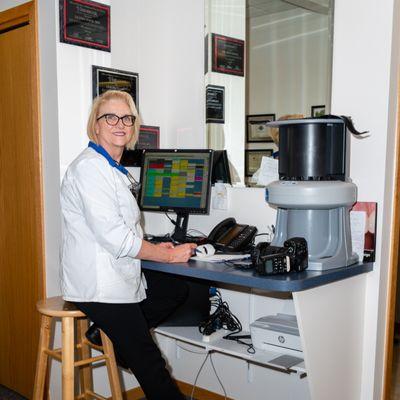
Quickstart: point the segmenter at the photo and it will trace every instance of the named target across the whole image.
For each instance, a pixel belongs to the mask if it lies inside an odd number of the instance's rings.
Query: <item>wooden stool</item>
[[[88,320],[85,314],[77,309],[72,303],[65,302],[61,297],[53,297],[37,302],[37,308],[41,315],[41,326],[33,400],[43,400],[45,383],[49,356],[61,361],[62,365],[62,400],[74,400],[74,368],[79,366],[81,394],[76,399],[107,399],[93,392],[92,363],[105,359],[111,388],[112,399],[122,400],[122,395],[117,366],[112,343],[106,335],[101,331],[102,346],[93,345],[85,338],[85,333],[88,328]],[[53,317],[62,318],[62,349],[49,349]],[[91,348],[103,351],[105,355],[91,357]],[[80,360],[75,361],[75,348],[80,352]],[[75,318],[77,323],[77,345],[75,346]]]

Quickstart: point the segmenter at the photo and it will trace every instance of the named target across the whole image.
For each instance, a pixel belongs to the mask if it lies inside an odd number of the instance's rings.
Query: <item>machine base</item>
[[[308,262],[308,266],[307,270],[316,271],[323,271],[337,268],[346,267],[354,264],[359,261],[357,254],[353,253],[351,257],[347,261],[336,257],[328,257],[310,260],[310,258]]]

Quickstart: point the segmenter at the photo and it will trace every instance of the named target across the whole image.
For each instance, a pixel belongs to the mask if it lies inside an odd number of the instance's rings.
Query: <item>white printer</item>
[[[254,347],[259,349],[273,351],[284,352],[290,354],[298,354],[302,352],[302,349],[296,316],[286,314],[278,313],[275,315],[271,315],[259,318],[250,324],[250,330],[252,342]]]

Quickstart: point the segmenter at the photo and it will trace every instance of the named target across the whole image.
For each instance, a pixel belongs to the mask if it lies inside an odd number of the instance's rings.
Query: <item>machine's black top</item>
[[[349,143],[349,137],[345,120],[337,118],[306,118],[304,119],[277,121],[272,122],[267,125],[279,127],[279,178],[282,180],[340,180],[345,181],[348,176],[349,153],[348,149]]]

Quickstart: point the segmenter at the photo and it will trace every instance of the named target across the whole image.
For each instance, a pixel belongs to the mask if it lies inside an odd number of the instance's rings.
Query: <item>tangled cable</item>
[[[210,315],[208,319],[200,323],[199,328],[200,333],[205,335],[209,335],[218,330],[223,328],[233,332],[230,333],[238,333],[242,330],[242,326],[239,320],[230,310],[227,302],[222,300],[222,296],[217,288],[216,294],[211,301],[211,307],[215,307],[215,311]]]
[[[221,292],[216,288],[215,295],[211,301],[211,306],[215,308],[215,311],[210,315],[208,319],[199,324],[199,331],[204,335],[210,335],[220,329],[225,329],[231,331],[231,332],[223,337],[224,339],[233,340],[248,347],[247,351],[252,354],[255,352],[253,344],[244,342],[240,339],[249,339],[251,335],[232,336],[239,333],[242,331],[242,326],[238,318],[230,311],[228,303],[222,300]]]

